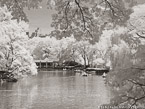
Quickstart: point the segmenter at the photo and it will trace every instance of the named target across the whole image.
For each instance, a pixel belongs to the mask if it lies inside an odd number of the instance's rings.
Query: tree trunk
[[[83,56],[84,62],[84,68],[86,68],[86,56],[85,55]]]

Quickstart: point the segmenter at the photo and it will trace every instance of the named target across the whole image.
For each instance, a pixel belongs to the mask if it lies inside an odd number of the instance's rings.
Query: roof
[[[57,62],[59,61],[55,61],[43,60],[34,60],[34,62],[45,62],[43,63],[48,62]]]
[[[58,62],[60,60],[51,58],[47,58],[43,60],[34,60],[34,62]]]

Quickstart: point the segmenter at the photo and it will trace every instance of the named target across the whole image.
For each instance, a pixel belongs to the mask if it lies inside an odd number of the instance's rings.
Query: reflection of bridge
[[[39,69],[40,68],[55,68],[61,65],[60,64],[58,61],[54,61],[40,60],[35,60],[35,62]]]
[[[104,72],[107,73],[109,72],[109,69],[105,68],[87,68],[87,71],[96,71],[94,72],[98,75],[103,75]]]

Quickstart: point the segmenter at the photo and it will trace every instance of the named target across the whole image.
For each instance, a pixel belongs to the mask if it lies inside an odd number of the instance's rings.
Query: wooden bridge
[[[40,60],[35,60],[35,62],[39,69],[40,68],[55,68],[61,65],[60,64],[58,61],[54,61]]]
[[[83,69],[83,66],[78,66],[80,65],[76,66],[65,66],[61,63],[58,61],[53,61],[39,60],[35,60],[35,62],[39,69],[41,69],[45,68],[45,69],[49,68],[58,69],[56,68],[63,69],[64,68],[68,70]],[[107,68],[88,68],[85,70],[90,71],[95,71],[96,75],[102,75],[104,72],[107,73],[109,72],[109,69]]]
[[[103,75],[104,72],[107,73],[109,72],[109,69],[107,68],[88,68],[85,70],[90,71],[95,71],[96,75]]]

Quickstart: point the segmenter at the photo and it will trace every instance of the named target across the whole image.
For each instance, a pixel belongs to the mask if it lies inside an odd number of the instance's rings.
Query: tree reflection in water
[[[25,78],[21,80],[16,83],[4,83],[4,84],[0,86],[0,109],[69,109],[67,108],[76,109],[97,109],[99,105],[110,102],[109,101],[109,91],[108,91],[106,86],[105,86],[103,78],[95,75],[90,75],[87,77],[83,77],[77,73],[72,72],[52,71],[48,71],[50,72],[44,71],[46,72],[41,72],[36,76]]]

